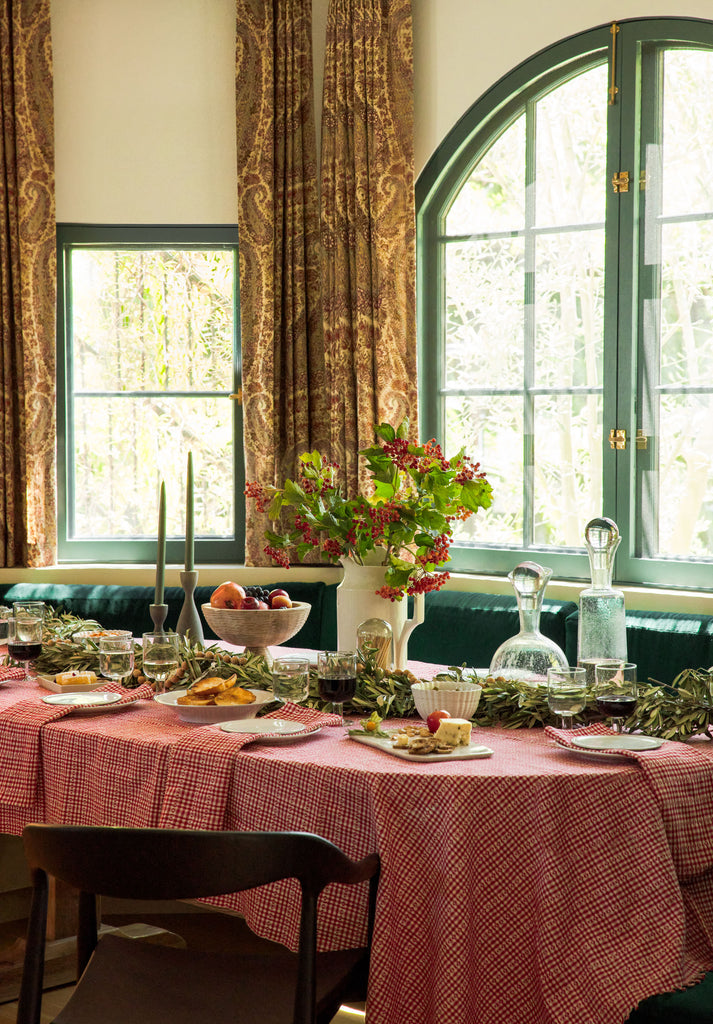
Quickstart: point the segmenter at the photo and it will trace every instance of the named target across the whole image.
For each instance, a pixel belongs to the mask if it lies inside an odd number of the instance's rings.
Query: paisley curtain
[[[50,0],[0,0],[0,237],[0,303],[1,307],[0,416],[0,566],[45,566],[56,558],[55,437],[55,275],[54,138]]]
[[[302,451],[325,447],[328,441],[319,257],[319,219],[313,88],[311,0],[237,0],[236,88],[243,416],[246,481],[279,485],[296,474],[298,456]],[[263,553],[266,519],[248,502],[246,529],[246,565],[270,562]]]
[[[328,11],[322,126],[321,193],[325,346],[330,389],[330,434],[332,459],[340,464],[349,495],[356,493],[359,485],[358,449],[374,442],[373,423],[387,421],[395,425],[408,415],[415,432],[417,415],[415,311],[415,215],[413,157],[413,80],[411,0],[331,0]]]

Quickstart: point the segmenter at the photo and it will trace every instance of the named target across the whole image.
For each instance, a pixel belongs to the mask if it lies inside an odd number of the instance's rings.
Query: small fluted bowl
[[[219,638],[227,643],[245,647],[249,651],[260,655],[270,662],[268,647],[281,644],[293,637],[305,623],[311,610],[311,604],[304,602],[293,602],[292,608],[268,609],[239,609],[217,608],[207,603],[201,606],[204,617],[208,625]]]
[[[453,680],[432,680],[412,684],[412,691],[417,712],[425,720],[432,711],[447,710],[451,717],[470,720],[476,712],[483,687],[478,684]]]

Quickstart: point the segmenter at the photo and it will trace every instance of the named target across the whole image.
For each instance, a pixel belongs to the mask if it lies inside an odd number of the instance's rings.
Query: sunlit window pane
[[[521,386],[523,370],[523,301],[524,249],[522,239],[499,239],[489,241],[448,244],[446,252],[445,317],[446,339],[446,387],[495,386],[502,387]]]
[[[459,543],[496,544],[521,546],[523,534],[523,405],[521,397],[493,397],[450,398],[446,402],[446,454],[451,455],[464,446],[468,452],[477,453],[494,491],[494,503],[488,510],[461,523],[454,523],[454,533]]]
[[[535,403],[534,512],[534,538],[536,543],[547,546],[580,547],[582,542],[582,524],[592,517],[592,509],[600,509],[602,501],[602,400],[601,395],[538,396]]]
[[[71,371],[68,398],[71,447],[68,451],[68,537],[74,540],[128,540],[155,537],[158,484],[164,480],[167,493],[167,537],[184,537],[186,452],[193,451],[195,479],[195,534],[206,539],[230,539],[235,533],[234,406],[230,400],[235,368],[235,253],[233,249],[111,248],[84,246],[70,250],[71,298],[68,350]]]
[[[535,369],[537,386],[601,386],[604,336],[604,230],[548,234],[538,237],[536,250],[535,297],[536,352]]]
[[[525,209],[525,152],[526,128],[524,115],[521,115],[495,142],[483,156],[459,191],[446,217],[446,233],[454,235],[520,230],[524,227]]]

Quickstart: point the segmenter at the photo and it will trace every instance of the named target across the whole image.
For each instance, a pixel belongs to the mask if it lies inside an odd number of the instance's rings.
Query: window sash
[[[642,313],[638,279],[641,255],[637,229],[641,215],[637,185],[643,164],[637,126],[655,122],[659,112],[648,103],[657,66],[658,46],[713,44],[713,23],[691,19],[653,19],[620,23],[617,39],[616,102],[607,109],[607,184],[605,248],[604,371],[602,454],[603,476],[603,507],[591,513],[610,515],[618,522],[624,541],[619,549],[615,570],[619,581],[680,587],[700,586],[710,568],[707,560],[694,561],[644,557],[646,537],[640,508],[651,513],[656,497],[643,481],[656,450],[638,453],[634,443],[637,428],[646,417],[646,402],[637,402],[637,387],[644,381],[644,367],[637,347]],[[416,182],[417,209],[419,361],[421,370],[420,435],[445,437],[445,399],[462,390],[445,385],[445,247],[458,238],[445,234],[445,213],[485,150],[522,109],[525,93],[528,104],[569,75],[610,57],[611,27],[605,26],[566,40],[532,58],[498,83],[479,100],[451,132]],[[590,566],[583,547],[550,549],[531,543],[524,547],[452,547],[453,569],[506,574],[520,558],[534,558],[553,568],[556,575],[587,580]],[[632,187],[624,201],[608,184],[616,171],[630,168]],[[612,451],[607,438],[610,427],[625,428],[629,442],[626,451]],[[491,389],[469,388],[462,393],[492,393]]]
[[[233,471],[234,486],[232,490],[233,526],[228,536],[211,538],[196,536],[195,559],[203,563],[242,562],[244,557],[244,478],[241,405],[230,397],[240,393],[239,305],[238,290],[237,228],[230,225],[188,226],[136,226],[60,224],[57,228],[58,262],[57,408],[58,418],[58,557],[62,563],[117,562],[154,563],[156,556],[156,537],[87,539],[73,536],[74,511],[73,472],[74,434],[73,404],[76,398],[111,398],[119,401],[167,396],[174,399],[216,396],[224,398],[232,421]],[[233,253],[234,295],[232,388],[226,391],[174,389],[121,391],[85,389],[75,393],[72,378],[72,301],[71,252],[83,249],[138,250],[148,249],[223,250]],[[166,556],[169,563],[184,564],[185,538],[168,535],[166,545]],[[181,501],[185,501],[185,491],[180,487]]]

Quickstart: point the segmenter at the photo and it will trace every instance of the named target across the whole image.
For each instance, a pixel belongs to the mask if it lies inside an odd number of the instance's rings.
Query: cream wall
[[[235,184],[234,0],[51,0],[54,67],[57,219],[64,222],[113,223],[235,223],[238,217]]]

